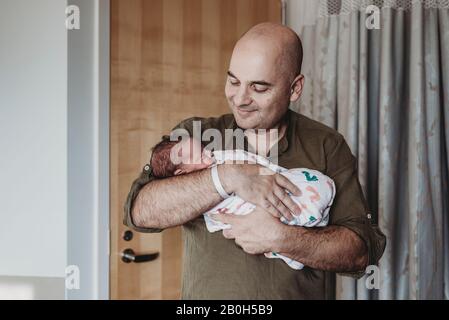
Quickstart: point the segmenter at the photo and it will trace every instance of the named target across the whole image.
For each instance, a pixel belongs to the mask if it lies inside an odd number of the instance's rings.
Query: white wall
[[[81,11],[81,29],[67,31],[65,25],[67,0],[0,0],[0,292],[0,298],[21,298],[50,299],[59,298],[78,299],[108,299],[108,260],[109,142],[109,0],[70,0],[70,4],[78,5]],[[66,265],[78,265],[80,272],[80,290],[65,290],[64,281]]]
[[[0,300],[56,300],[64,299],[64,295],[65,279],[60,277],[55,278],[53,277],[24,277],[0,276]]]
[[[19,276],[61,278],[65,276],[67,236],[67,61],[67,32],[64,24],[66,1],[60,0],[0,0],[0,213],[0,276]],[[61,287],[62,297],[65,288]]]

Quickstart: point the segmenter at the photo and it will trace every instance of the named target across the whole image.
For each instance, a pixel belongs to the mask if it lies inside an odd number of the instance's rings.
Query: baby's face
[[[178,143],[175,147],[178,153],[178,155],[181,161],[179,168],[175,171],[175,175],[185,174],[196,171],[208,168],[210,166],[215,162],[211,152],[205,149],[201,143],[195,139],[189,138],[190,139],[185,139]]]

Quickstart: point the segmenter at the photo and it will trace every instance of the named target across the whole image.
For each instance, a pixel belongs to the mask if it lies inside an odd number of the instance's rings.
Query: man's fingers
[[[233,215],[224,213],[218,213],[220,214],[213,215],[213,219],[227,224],[231,224],[232,221],[234,217]]]
[[[268,196],[268,199],[271,203],[273,207],[277,210],[278,214],[278,215],[275,216],[279,218],[282,216],[286,217],[287,219],[287,216],[291,216],[291,214],[289,211],[289,210],[275,194],[272,194]]]
[[[232,229],[227,229],[223,230],[223,236],[227,239],[234,239],[235,237],[232,231]]]
[[[281,187],[291,192],[293,195],[297,196],[301,196],[302,194],[301,190],[295,185],[287,178],[280,174],[277,174],[275,178],[276,183]]]
[[[274,189],[274,191],[275,195],[280,199],[287,209],[287,212],[282,212],[284,217],[288,220],[294,219],[293,218],[292,213],[296,215],[299,215],[301,210],[299,207],[293,200],[285,191],[285,190],[280,187],[278,187]]]
[[[279,218],[281,217],[281,213],[277,210],[277,208],[273,206],[273,205],[269,200],[265,200],[265,202],[263,206],[263,208],[267,211],[273,216],[277,218]]]
[[[285,205],[279,197],[278,197],[274,194],[272,194],[269,199],[270,199],[271,202],[280,213],[283,216],[287,219],[290,220],[292,219],[292,216],[290,211]]]
[[[238,240],[240,239],[235,239],[235,242],[236,246],[242,249],[242,245],[240,241]]]

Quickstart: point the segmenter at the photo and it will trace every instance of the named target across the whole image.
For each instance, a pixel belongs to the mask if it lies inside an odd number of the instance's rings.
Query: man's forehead
[[[240,80],[249,81],[272,81],[275,79],[277,66],[278,62],[276,53],[271,52],[267,49],[254,48],[254,49],[246,47],[244,48],[237,48],[235,49],[231,58],[229,70],[231,74]]]

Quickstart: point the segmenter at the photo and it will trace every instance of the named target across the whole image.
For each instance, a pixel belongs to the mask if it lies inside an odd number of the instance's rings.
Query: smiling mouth
[[[238,107],[237,108],[238,112],[243,114],[247,114],[257,111],[257,109],[245,109]]]

